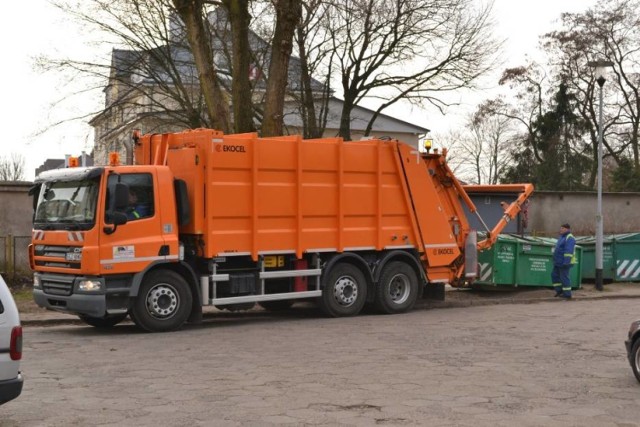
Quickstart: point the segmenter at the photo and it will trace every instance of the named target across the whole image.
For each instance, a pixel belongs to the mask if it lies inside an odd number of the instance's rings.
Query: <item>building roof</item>
[[[373,124],[372,131],[394,133],[410,133],[418,135],[428,133],[429,129],[410,123],[382,113],[380,113]],[[355,105],[351,113],[351,132],[364,132],[375,111],[361,106]],[[329,100],[326,129],[340,129],[341,114],[344,103],[344,101],[332,96]],[[295,105],[289,109],[285,115],[284,121],[286,126],[301,128],[303,124],[300,114],[295,114],[296,110]]]
[[[41,173],[50,170],[64,168],[65,166],[65,159],[46,159],[44,163],[35,169],[35,176],[37,176]],[[93,166],[94,164],[93,158],[89,154],[84,154],[86,166]],[[82,154],[77,158],[82,159]]]
[[[192,53],[187,41],[183,24],[175,15],[170,18],[170,32],[169,43],[152,49],[138,50],[112,49],[111,78],[120,81],[130,81],[134,84],[155,84],[161,83],[173,84],[175,76],[170,75],[174,72],[166,67],[168,63],[174,64],[183,84],[192,85],[199,85],[198,73]],[[219,78],[225,81],[229,82],[231,78],[229,51],[231,44],[231,37],[226,16],[220,7],[208,14],[208,20],[211,26],[213,36],[211,40],[215,68]],[[269,68],[270,50],[270,45],[254,32],[249,31],[249,44],[256,58],[261,58],[261,63],[251,64],[257,71],[257,76],[264,76]],[[289,62],[289,71],[288,86],[290,91],[300,91],[301,67],[300,59],[292,55]],[[311,78],[312,91],[321,91],[324,87],[323,83]],[[264,78],[258,78],[254,83],[257,89],[266,89],[266,83]]]

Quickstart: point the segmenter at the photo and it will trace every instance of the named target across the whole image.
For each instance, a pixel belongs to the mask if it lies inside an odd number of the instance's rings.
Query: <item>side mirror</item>
[[[113,211],[109,211],[106,216],[107,223],[113,225],[112,227],[106,226],[103,229],[104,232],[109,235],[116,231],[118,225],[126,224],[128,220],[127,215],[123,212]]]
[[[126,210],[128,206],[129,187],[125,184],[117,182],[114,186],[111,192],[111,198],[109,204],[110,208],[106,213],[105,218],[105,222],[114,226],[105,226],[102,231],[109,235],[116,231],[118,225],[122,225],[127,223],[127,219]]]
[[[121,183],[115,183],[114,197],[113,210],[117,212],[122,212],[126,211],[127,207],[128,207],[129,187],[128,185]]]
[[[111,221],[113,225],[122,225],[127,223],[128,219],[125,213],[117,211],[112,213],[111,214]]]

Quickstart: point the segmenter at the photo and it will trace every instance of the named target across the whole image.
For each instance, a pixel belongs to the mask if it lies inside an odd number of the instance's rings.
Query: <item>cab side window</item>
[[[110,175],[108,184],[114,184],[118,181],[129,186],[129,205],[125,212],[129,221],[133,221],[154,216],[155,209],[154,202],[153,182],[151,174],[141,173],[132,173],[132,174]]]

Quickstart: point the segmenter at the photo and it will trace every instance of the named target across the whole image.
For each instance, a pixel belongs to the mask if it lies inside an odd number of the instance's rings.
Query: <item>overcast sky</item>
[[[34,170],[48,158],[63,158],[65,154],[79,155],[81,150],[92,151],[93,135],[86,121],[61,125],[42,134],[36,133],[59,119],[88,112],[105,102],[101,92],[61,107],[52,105],[74,89],[52,74],[43,74],[34,70],[34,58],[39,55],[55,53],[62,57],[75,57],[79,55],[94,55],[107,56],[109,52],[94,52],[84,42],[89,37],[45,0],[7,2],[3,9],[5,18],[0,29],[3,58],[0,74],[1,95],[0,110],[3,126],[0,156],[10,156],[12,152],[21,153],[26,159],[26,178],[30,180],[34,178]],[[497,24],[496,32],[499,37],[506,39],[505,67],[523,65],[526,54],[534,55],[538,44],[538,36],[554,28],[561,13],[582,11],[595,4],[596,0],[541,0],[533,1],[511,0],[495,0],[494,13]],[[388,112],[438,132],[443,132],[460,118],[461,108],[448,110],[446,118],[430,111],[408,110],[398,106]],[[472,104],[474,99],[481,99],[483,94],[477,94],[478,98],[470,97],[464,99],[467,104]]]

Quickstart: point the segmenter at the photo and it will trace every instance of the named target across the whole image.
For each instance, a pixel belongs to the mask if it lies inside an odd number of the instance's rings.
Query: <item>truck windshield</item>
[[[99,189],[99,179],[90,179],[74,181],[50,181],[42,183],[34,218],[34,227],[46,229],[86,230],[92,228],[95,223],[97,202]]]

